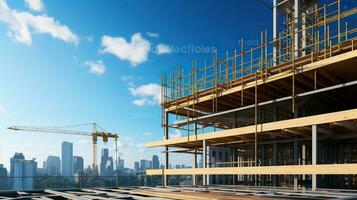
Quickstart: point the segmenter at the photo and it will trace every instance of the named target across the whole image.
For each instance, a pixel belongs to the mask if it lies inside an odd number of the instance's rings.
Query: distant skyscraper
[[[6,190],[8,189],[7,184],[8,186],[8,178],[7,180],[8,173],[6,168],[1,164],[0,165],[0,190]]]
[[[107,172],[106,176],[113,176],[114,174],[114,165],[113,158],[111,157],[109,157],[107,161],[106,168],[106,174]]]
[[[140,170],[145,171],[143,170],[152,169],[152,161],[148,160],[140,160]]]
[[[74,165],[73,163],[74,167],[73,166],[74,170],[74,173],[83,172],[84,170],[84,161],[82,157],[80,156],[74,156]]]
[[[125,163],[124,159],[120,159],[120,157],[118,160],[119,164],[118,165],[119,169],[124,169],[125,167],[124,163],[125,165]]]
[[[66,176],[70,177],[73,176],[73,143],[65,142],[63,142],[62,145],[62,176]]]
[[[107,176],[108,174],[107,168],[107,164],[109,159],[109,153],[108,149],[105,148],[101,150],[101,155],[100,170],[100,175],[103,176]]]
[[[10,176],[13,177],[12,182],[11,180],[12,189],[15,190],[29,190],[33,189],[33,177],[36,176],[37,167],[37,163],[34,159],[32,160],[25,160],[25,158],[22,153],[15,153],[15,155],[10,159],[10,163],[11,167]]]
[[[27,190],[32,190],[33,188],[33,177],[36,176],[37,170],[37,163],[34,159],[32,160],[25,160],[24,167],[24,176],[26,177],[24,181],[24,189]]]
[[[92,170],[91,166],[87,166],[87,167],[84,171],[85,174],[88,175],[92,175],[93,174],[93,170]]]
[[[155,169],[159,169],[160,167],[160,165],[159,160],[157,155],[154,155],[152,159],[152,168]]]
[[[22,181],[23,173],[23,166],[25,158],[22,153],[15,153],[15,154],[10,160],[10,175],[12,178],[11,183],[13,191],[14,190],[20,190],[24,189],[23,184],[23,179]]]
[[[135,160],[134,167],[135,172],[139,172],[140,170],[140,164],[137,160],[136,162]]]
[[[61,173],[61,160],[59,156],[50,156],[52,155],[48,156],[46,162],[46,167],[45,165],[47,172],[47,174],[50,175],[60,175]]]

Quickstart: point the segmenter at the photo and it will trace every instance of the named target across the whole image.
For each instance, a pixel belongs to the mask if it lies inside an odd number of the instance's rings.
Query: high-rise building
[[[103,150],[102,148],[101,154],[100,171],[100,175],[103,176],[112,176],[114,173],[114,165],[113,158],[111,157],[109,157],[109,150],[105,148]]]
[[[125,162],[124,159],[120,159],[119,157],[118,162],[119,162],[118,165],[119,170],[120,169],[124,169],[125,168],[125,164],[124,166]]]
[[[7,169],[2,165],[4,164],[0,164],[0,190],[7,190],[8,188],[8,177],[7,179],[8,174]]]
[[[66,176],[69,177],[73,176],[73,143],[65,142],[63,142],[62,145],[62,176]]]
[[[13,191],[14,190],[29,190],[33,189],[33,177],[36,176],[37,167],[37,163],[34,159],[30,160],[25,160],[25,158],[22,153],[15,153],[15,154],[10,160],[10,165],[11,170],[10,172],[10,176],[13,177],[11,183]]]
[[[152,168],[155,169],[159,169],[160,165],[159,160],[157,155],[153,155],[152,162]]]
[[[61,173],[61,160],[59,156],[53,156],[51,155],[47,157],[46,164],[44,167],[46,167],[47,173],[49,175],[60,175]]]
[[[140,170],[142,170],[143,171],[148,169],[152,169],[152,161],[148,160],[146,160],[142,159],[144,160],[140,160]]]
[[[24,165],[24,177],[25,177],[24,181],[24,185],[23,185],[25,190],[32,190],[33,188],[33,177],[35,177],[37,172],[37,161],[36,163],[35,159],[31,159],[33,160],[25,160]]]
[[[101,154],[100,169],[100,175],[103,176],[107,176],[108,174],[107,169],[107,165],[109,158],[109,153],[108,149],[105,148],[101,150]]]
[[[135,172],[139,172],[140,170],[140,164],[137,160],[136,162],[135,160],[134,167]]]
[[[10,160],[10,177],[12,177],[11,182],[11,186],[13,190],[22,190],[23,188],[23,179],[22,181],[23,173],[23,165],[25,158],[22,153],[15,153],[15,154]]]
[[[80,172],[80,173],[84,171],[84,161],[83,157],[79,156],[75,156],[73,157],[74,163],[73,162],[74,173],[76,173]]]
[[[87,166],[87,168],[85,168],[84,173],[84,174],[88,175],[92,175],[93,174],[93,170],[91,166]]]
[[[106,174],[107,172],[106,176],[113,176],[114,174],[114,169],[113,158],[111,157],[109,157],[107,161],[106,168]]]

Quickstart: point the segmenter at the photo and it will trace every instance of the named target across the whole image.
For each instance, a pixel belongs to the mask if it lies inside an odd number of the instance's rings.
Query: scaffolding
[[[357,26],[356,18],[357,8],[342,7],[342,0],[336,0],[322,4],[315,1],[304,1],[310,3],[302,15],[296,13],[298,9],[284,10],[283,26],[283,31],[275,32],[273,40],[268,41],[268,30],[260,31],[260,44],[253,48],[247,48],[242,37],[240,48],[231,52],[225,51],[224,55],[214,51],[210,65],[205,61],[201,68],[195,59],[190,70],[179,65],[168,74],[161,74],[161,87],[162,125],[164,129],[165,141],[154,142],[147,145],[149,147],[165,146],[165,168],[161,172],[167,181],[166,175],[170,172],[168,159],[169,147],[182,148],[179,152],[194,153],[194,169],[197,163],[197,153],[202,154],[203,168],[209,171],[186,170],[195,175],[203,173],[203,185],[207,185],[210,176],[234,174],[229,180],[234,184],[238,182],[243,183],[276,186],[279,181],[281,186],[290,186],[292,182],[297,188],[297,180],[307,180],[307,173],[302,170],[311,168],[305,168],[291,176],[290,169],[286,169],[286,175],[276,166],[277,171],[267,176],[262,166],[289,165],[317,165],[316,151],[328,151],[328,142],[320,144],[325,147],[317,147],[316,137],[312,136],[314,142],[311,142],[311,132],[317,134],[317,124],[321,124],[320,128],[326,135],[342,131],[336,127],[345,127],[344,131],[357,131],[357,125],[347,125],[357,121],[349,115],[355,115],[356,102],[353,101],[353,95],[348,98],[342,96],[337,110],[315,106],[319,108],[308,110],[312,105],[300,105],[305,102],[313,103],[317,100],[308,100],[314,96],[336,99],[336,94],[341,94],[334,91],[343,88],[356,86],[354,60],[356,56]],[[230,158],[223,161],[210,162],[209,155],[212,150],[209,146],[231,148]],[[350,144],[340,143],[342,149],[338,152],[350,152],[338,159],[330,158],[320,162],[328,164],[331,160],[352,163]],[[349,70],[340,73],[341,81],[334,78],[328,68],[320,72],[318,67],[332,65],[338,70],[344,63]],[[336,166],[318,166],[309,178],[312,187],[316,187],[316,174]],[[169,138],[171,128],[186,132],[187,136],[176,139]],[[320,122],[327,117],[342,121],[347,120],[346,124],[338,125],[332,120]],[[235,167],[248,168],[248,171],[236,172]],[[302,123],[301,127],[294,127],[294,123],[298,124],[302,121],[308,121],[312,123]],[[345,177],[350,188],[354,179]],[[273,1],[280,5],[288,1]],[[184,172],[172,171],[172,174],[184,174]],[[278,123],[291,124],[285,128]],[[305,107],[302,114],[298,107]],[[351,92],[354,90],[346,90],[341,93]],[[169,123],[170,119],[174,119],[174,123]],[[342,169],[341,165],[334,169]],[[249,168],[257,173],[249,172]],[[276,176],[283,174],[283,178]],[[348,135],[340,137],[352,137]]]
[[[198,67],[197,61],[193,61],[192,69],[185,74],[184,68],[180,66],[171,71],[169,75],[163,73],[161,78],[162,96],[161,102],[164,109],[175,106],[175,110],[183,107],[192,108],[191,112],[195,112],[193,107],[197,98],[201,95],[209,93],[212,94],[213,98],[218,96],[219,92],[241,85],[242,91],[241,105],[244,105],[244,85],[248,82],[254,81],[256,72],[258,79],[265,79],[272,75],[286,71],[294,71],[294,67],[325,59],[344,51],[353,50],[355,45],[353,43],[357,35],[357,23],[353,18],[356,16],[357,8],[345,10],[341,10],[341,0],[337,0],[333,2],[316,8],[310,15],[313,24],[297,30],[291,28],[287,28],[288,32],[278,34],[282,36],[272,41],[268,42],[267,30],[262,31],[260,35],[260,45],[249,49],[245,49],[244,44],[244,38],[241,39],[241,43],[240,54],[235,50],[232,57],[227,50],[224,59],[219,60],[218,51],[213,54],[212,64]],[[294,42],[296,34],[302,34],[311,36],[309,40],[303,41],[305,47],[295,48]],[[286,22],[286,26],[291,27],[291,24],[295,23],[294,19],[290,19]],[[277,46],[276,57],[273,56],[272,48]],[[217,108],[215,103],[213,103],[211,112],[216,112]],[[180,105],[180,102],[192,103]]]

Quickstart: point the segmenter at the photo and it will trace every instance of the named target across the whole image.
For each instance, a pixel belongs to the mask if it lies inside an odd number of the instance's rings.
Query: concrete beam
[[[222,167],[214,168],[180,169],[176,169],[160,170],[162,169],[154,170],[146,170],[146,175],[162,175],[162,172],[167,175],[190,175],[194,174],[203,175],[232,175],[236,174],[247,175],[306,175],[340,175],[357,174],[357,163],[352,164],[329,164],[307,165],[295,165],[273,166],[245,167]]]
[[[316,125],[330,123],[335,122],[352,120],[357,119],[357,109],[348,110],[330,113],[311,116],[279,121],[262,124],[258,124],[258,129],[259,133],[292,128],[299,127]],[[146,147],[156,147],[168,145],[177,145],[181,143],[186,144],[189,142],[193,142],[206,140],[210,140],[222,138],[232,137],[246,135],[255,133],[255,125],[226,130],[202,134],[195,136],[183,137],[148,143],[147,142]]]

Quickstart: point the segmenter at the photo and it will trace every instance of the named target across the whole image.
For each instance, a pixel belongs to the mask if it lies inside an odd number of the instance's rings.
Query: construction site
[[[184,67],[173,68],[170,73],[161,75],[161,89],[162,123],[164,140],[147,143],[146,148],[164,147],[165,169],[147,170],[147,175],[163,175],[163,186],[170,186],[170,178],[180,176],[192,176],[192,186],[221,186],[226,185],[239,187],[288,188],[294,191],[316,191],[324,189],[348,190],[357,189],[357,52],[357,30],[356,5],[346,7],[343,0],[332,1],[302,0],[274,0],[272,7],[273,17],[272,38],[266,30],[260,33],[260,45],[246,48],[243,37],[240,42],[241,46],[234,51],[217,51],[202,64],[197,64],[202,62],[193,61],[189,71]],[[189,154],[192,158],[192,169],[169,169],[170,159],[175,160],[176,154]],[[172,134],[175,130],[181,132],[181,137],[171,138]],[[352,1],[344,1],[353,4],[357,3]]]
[[[351,0],[273,0],[268,2],[272,13],[272,26],[256,34],[260,43],[255,46],[245,44],[253,38],[239,38],[239,47],[233,50],[218,49],[203,61],[192,60],[192,66],[178,66],[161,75],[161,123],[164,139],[147,143],[145,148],[158,148],[164,156],[163,169],[147,169],[143,177],[158,177],[161,183],[144,186],[119,186],[120,176],[115,175],[115,187],[90,186],[77,189],[42,189],[27,191],[0,191],[0,199],[193,199],[198,200],[219,199],[357,199],[357,1]],[[93,132],[68,131],[57,128],[46,128],[14,126],[9,128],[18,131],[28,131],[91,136],[93,141],[93,175],[98,174],[97,155],[97,138],[103,138],[103,142],[114,139],[116,155],[118,134],[104,131],[93,122]],[[171,169],[170,164],[176,160],[178,155],[184,155],[192,164],[192,168]]]

